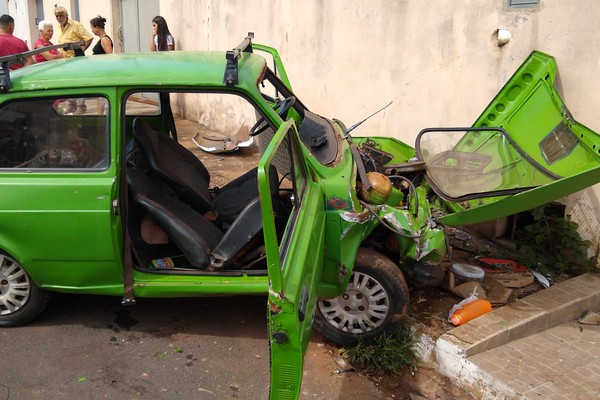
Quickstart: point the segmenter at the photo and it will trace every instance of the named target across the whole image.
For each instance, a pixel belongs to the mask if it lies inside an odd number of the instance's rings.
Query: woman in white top
[[[153,32],[153,37],[151,46],[150,51],[174,51],[174,39],[169,30],[166,20],[161,16],[157,16],[152,19]]]

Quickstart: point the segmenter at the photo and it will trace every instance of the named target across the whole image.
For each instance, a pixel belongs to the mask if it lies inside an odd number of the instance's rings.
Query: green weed
[[[414,352],[414,348],[417,342],[416,337],[409,327],[401,329],[398,333],[390,336],[384,335],[378,337],[373,343],[358,343],[356,346],[344,349],[343,354],[347,361],[353,365],[362,369],[369,373],[391,375],[397,374],[404,368],[416,369],[418,362]]]
[[[534,222],[525,226],[516,232],[516,242],[520,257],[519,261],[524,265],[544,273],[560,273],[572,271],[590,271],[594,269],[595,265],[594,257],[587,257],[587,249],[592,243],[581,238],[577,230],[579,224],[566,218],[546,216],[543,208],[532,210]]]

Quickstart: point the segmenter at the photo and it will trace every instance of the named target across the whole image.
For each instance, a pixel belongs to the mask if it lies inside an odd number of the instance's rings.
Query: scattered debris
[[[534,282],[534,275],[530,272],[518,272],[520,273],[515,273],[497,274],[494,278],[499,282],[505,286],[509,288],[521,288],[531,284]]]
[[[546,288],[549,288],[552,284],[550,278],[537,271],[532,270],[530,271],[536,279],[537,280]]]
[[[454,236],[457,240],[468,241],[466,240],[471,240],[471,235],[463,231],[457,230],[454,232]]]
[[[217,396],[216,393],[213,392],[207,389],[205,389],[200,387],[199,386],[198,391],[211,394],[211,395],[216,396]]]
[[[588,311],[583,317],[578,320],[579,323],[587,325],[600,325],[600,313],[591,311]]]
[[[210,142],[211,145],[206,146],[202,144],[197,141],[197,137],[201,134],[198,132],[193,136],[192,140],[200,149],[206,152],[215,154],[220,153],[227,153],[235,151],[241,148],[249,147],[254,141],[253,137],[251,137],[245,141],[235,141],[230,138],[215,138],[207,136],[203,137],[204,141]]]
[[[481,299],[487,300],[487,295],[485,290],[480,282],[474,281],[469,281],[456,286],[452,289],[452,293],[463,298],[466,298],[473,294]]]
[[[428,399],[422,396],[412,393],[409,395],[411,400],[428,400]]]
[[[489,275],[485,275],[482,282],[474,281],[470,281],[456,285],[454,272],[448,271],[445,280],[440,286],[457,296],[464,298],[468,297],[474,293],[477,297],[488,301],[495,306],[503,305],[507,303],[513,294],[513,290],[505,286],[498,280],[494,277]]]
[[[505,286],[501,283],[494,277],[490,275],[486,275],[482,284],[485,290],[487,295],[487,299],[492,305],[496,306],[500,306],[505,304],[509,302],[509,300],[513,294],[513,290]]]
[[[455,284],[458,285],[466,282],[473,281],[482,282],[485,275],[485,272],[480,268],[476,266],[467,264],[459,263],[453,263],[450,269],[454,276]]]
[[[518,264],[517,262],[513,260],[505,259],[487,258],[484,257],[479,259],[480,265],[486,273],[504,273],[502,272],[515,273],[526,272],[528,271],[526,267]]]
[[[336,369],[334,372],[337,374],[353,371],[355,370],[353,366],[342,357],[335,357],[334,360],[336,363],[340,368],[341,369]]]
[[[409,267],[403,271],[411,280],[423,285],[430,286],[438,286],[444,279],[446,272],[441,264],[424,262],[409,262]]]

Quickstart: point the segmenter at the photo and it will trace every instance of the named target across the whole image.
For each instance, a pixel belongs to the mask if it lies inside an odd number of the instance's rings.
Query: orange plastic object
[[[491,303],[486,300],[480,299],[476,300],[466,304],[462,307],[455,311],[450,318],[452,324],[456,326],[464,324],[480,316],[491,311],[492,309]]]

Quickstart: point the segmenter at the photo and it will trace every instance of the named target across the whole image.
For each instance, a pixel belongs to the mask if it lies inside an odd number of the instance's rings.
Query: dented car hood
[[[531,209],[588,187],[600,182],[600,135],[575,120],[560,96],[555,85],[557,67],[554,57],[534,50],[470,128],[432,128],[421,131],[416,140],[416,155],[426,163],[427,181],[442,200],[449,213],[438,220],[447,225],[463,225],[491,220]]]

